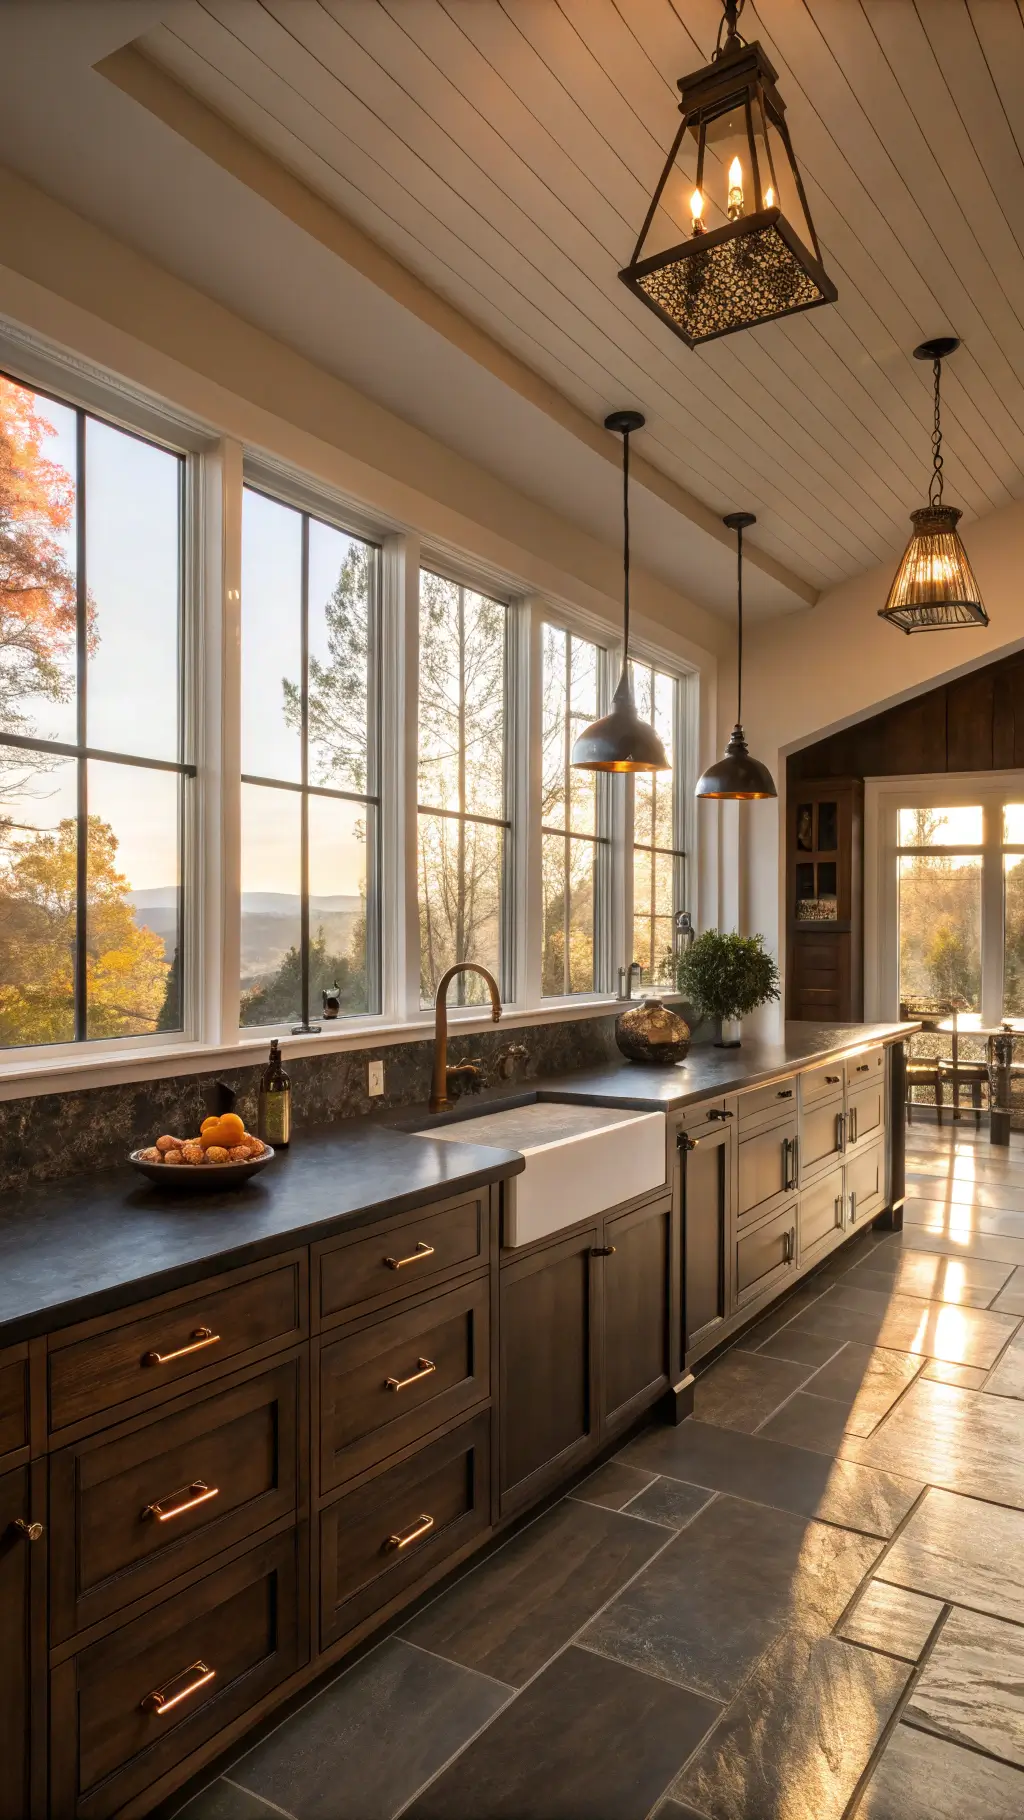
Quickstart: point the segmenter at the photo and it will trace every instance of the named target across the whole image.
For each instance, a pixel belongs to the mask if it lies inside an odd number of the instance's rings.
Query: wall
[[[750,749],[773,769],[780,791],[778,803],[741,804],[739,904],[741,929],[762,931],[777,954],[783,948],[786,757],[865,718],[994,662],[999,670],[1024,644],[1024,504],[1014,503],[962,529],[990,619],[989,627],[905,636],[878,618],[899,557],[827,593],[799,622],[782,619],[752,627],[745,657],[745,715]],[[975,690],[987,691],[988,683],[964,684],[947,698],[953,707],[951,746],[959,768],[983,768],[988,721]],[[900,723],[916,770],[929,770],[927,738],[912,716]],[[889,765],[897,752],[883,740],[874,750],[879,763]],[[992,688],[1014,696],[1017,684],[1000,676]],[[777,1025],[778,1017],[770,1014],[759,1026],[765,1033]]]

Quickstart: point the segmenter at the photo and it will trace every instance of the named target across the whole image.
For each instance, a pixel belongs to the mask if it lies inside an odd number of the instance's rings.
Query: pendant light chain
[[[738,623],[737,682],[737,724],[742,724],[742,677],[743,655],[743,605],[742,582],[742,560],[743,526],[738,526],[737,531],[737,589]]]
[[[630,532],[629,509],[629,457],[630,433],[627,429],[623,435],[623,521],[624,527],[623,546],[624,586],[624,635],[623,666],[628,665],[630,620]]]
[[[720,22],[712,61],[716,61],[735,46],[743,45],[745,41],[741,37],[737,28],[739,15],[743,12],[745,0],[723,0],[723,17]]]
[[[943,491],[943,459],[941,451],[942,441],[940,410],[940,387],[941,359],[936,357],[933,364],[934,382],[934,420],[932,437],[933,471],[929,488],[929,504],[934,507],[941,507]]]

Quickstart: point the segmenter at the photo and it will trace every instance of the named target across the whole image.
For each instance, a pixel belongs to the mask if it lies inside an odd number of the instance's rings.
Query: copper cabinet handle
[[[142,1709],[162,1718],[181,1702],[197,1692],[215,1678],[216,1670],[209,1668],[200,1658],[171,1679],[166,1685],[147,1694],[140,1703]],[[179,1682],[187,1681],[177,1692],[170,1692]],[[197,1678],[186,1681],[191,1675]]]
[[[397,1270],[411,1263],[424,1260],[429,1257],[435,1255],[435,1248],[424,1241],[418,1241],[415,1251],[403,1257],[384,1256],[383,1262],[388,1269]]]
[[[405,1530],[394,1533],[388,1537],[382,1545],[382,1551],[386,1552],[404,1549],[428,1533],[434,1526],[435,1518],[431,1515],[423,1514]]]
[[[203,1480],[197,1480],[143,1507],[141,1520],[155,1518],[159,1523],[171,1520],[219,1496],[219,1488],[208,1486]],[[185,1499],[179,1503],[171,1503],[175,1499]]]
[[[435,1363],[424,1357],[420,1357],[417,1361],[418,1369],[414,1372],[403,1378],[388,1377],[385,1381],[385,1388],[394,1392],[400,1391],[412,1384],[423,1379],[436,1372],[437,1368]]]
[[[615,1255],[617,1248],[612,1244],[607,1246],[590,1248],[590,1255],[593,1257],[609,1257]]]
[[[731,1110],[723,1109],[713,1108],[708,1111],[707,1118],[709,1120],[725,1121],[733,1118],[734,1114]]]
[[[42,1523],[19,1517],[13,1519],[12,1527],[30,1544],[40,1540],[44,1533],[44,1527]]]
[[[161,1365],[173,1361],[220,1342],[221,1336],[205,1326],[199,1326],[191,1332],[189,1343],[166,1354],[162,1354],[155,1350],[150,1350],[143,1355],[141,1362],[143,1366]]]

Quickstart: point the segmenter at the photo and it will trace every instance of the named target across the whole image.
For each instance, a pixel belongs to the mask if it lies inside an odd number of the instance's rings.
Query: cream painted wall
[[[786,753],[1024,645],[1024,503],[1014,503],[965,528],[964,538],[990,619],[990,627],[906,636],[878,618],[899,558],[824,594],[813,610],[796,621],[779,620],[753,627],[745,647],[745,718],[751,750],[772,768],[779,786],[779,802],[742,805],[739,851],[741,928],[763,931],[771,947],[784,958],[785,763]]]

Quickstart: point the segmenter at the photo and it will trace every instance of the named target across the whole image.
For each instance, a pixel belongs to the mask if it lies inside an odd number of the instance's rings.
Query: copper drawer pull
[[[142,1709],[162,1718],[181,1702],[196,1693],[215,1678],[216,1671],[210,1668],[201,1660],[197,1660],[171,1679],[167,1685],[148,1694],[140,1703]],[[168,1691],[190,1676],[197,1676],[173,1694]]]
[[[591,1257],[609,1257],[615,1255],[617,1249],[613,1244],[599,1247],[591,1247],[590,1252]]]
[[[398,1258],[387,1256],[382,1260],[388,1269],[397,1270],[408,1264],[424,1260],[429,1257],[435,1255],[435,1248],[424,1241],[419,1241],[413,1253]]]
[[[404,1531],[394,1533],[388,1537],[381,1547],[384,1552],[404,1549],[428,1533],[434,1526],[435,1519],[431,1515],[423,1514]]]
[[[140,1514],[142,1519],[154,1518],[160,1522],[165,1522],[181,1515],[219,1496],[219,1488],[209,1488],[204,1481],[196,1480],[186,1486],[145,1506]],[[184,1497],[184,1502],[173,1504],[171,1500]]]
[[[44,1529],[43,1524],[37,1521],[32,1521],[18,1516],[13,1521],[12,1526],[23,1538],[27,1543],[34,1543],[43,1537]]]
[[[206,1326],[199,1326],[190,1334],[190,1343],[166,1354],[162,1354],[155,1350],[148,1351],[143,1356],[141,1362],[143,1366],[161,1365],[173,1361],[219,1342],[221,1337]]]
[[[826,1084],[838,1084],[841,1078],[839,1075],[825,1075],[825,1080]]]
[[[417,1362],[419,1369],[403,1378],[388,1377],[385,1381],[385,1388],[394,1392],[400,1391],[408,1386],[433,1374],[437,1369],[436,1364],[425,1357],[420,1357]]]

